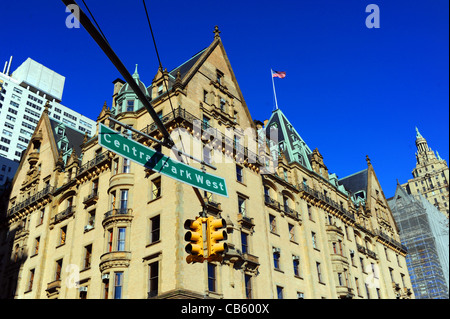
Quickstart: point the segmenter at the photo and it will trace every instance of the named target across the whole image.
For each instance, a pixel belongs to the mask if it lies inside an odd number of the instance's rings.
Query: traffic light
[[[195,261],[199,262],[203,262],[204,257],[203,234],[203,218],[199,217],[194,220],[190,219],[186,220],[184,226],[185,229],[189,230],[185,235],[185,240],[190,242],[185,247],[185,251],[190,255],[185,259],[189,263]]]
[[[214,219],[214,217],[207,217],[207,237],[208,259],[211,260],[222,260],[222,253],[226,253],[228,250],[228,245],[224,242],[218,242],[227,239],[227,233],[225,229],[226,225],[226,221],[222,218],[218,219]]]

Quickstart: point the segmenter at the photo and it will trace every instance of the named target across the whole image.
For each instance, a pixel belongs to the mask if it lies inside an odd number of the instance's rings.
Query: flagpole
[[[276,109],[278,109],[277,99],[276,94],[274,82],[273,75],[273,71],[271,68],[271,75],[273,87],[274,95],[275,99]]]

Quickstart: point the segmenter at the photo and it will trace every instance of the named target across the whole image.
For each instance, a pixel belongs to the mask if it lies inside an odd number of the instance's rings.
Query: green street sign
[[[136,163],[172,178],[200,189],[223,196],[228,197],[228,194],[225,179],[207,173],[164,155],[133,140],[125,137],[118,132],[109,128],[100,122],[98,138],[99,144],[103,147],[122,156],[127,158]]]

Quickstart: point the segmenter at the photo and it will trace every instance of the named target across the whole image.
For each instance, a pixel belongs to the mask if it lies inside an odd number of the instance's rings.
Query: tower
[[[416,137],[415,144],[417,149],[416,156],[416,167],[412,170],[413,179],[408,180],[408,182],[402,185],[408,193],[414,195],[421,194],[441,212],[445,214],[448,219],[449,213],[449,206],[448,208],[449,194],[448,184],[449,176],[449,170],[446,161],[440,157],[438,152],[435,153],[428,145],[427,140],[422,136],[417,127],[416,128]]]

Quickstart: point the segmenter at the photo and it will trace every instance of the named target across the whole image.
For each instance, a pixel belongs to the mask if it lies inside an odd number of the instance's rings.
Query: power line
[[[152,38],[160,69],[163,74],[163,81],[166,91],[168,95],[168,100],[173,114],[175,117],[175,113],[170,97],[168,85],[164,77],[163,68],[162,64],[158,50],[155,38],[152,28],[145,0],[143,0],[143,3],[150,31]],[[185,151],[183,143],[180,132],[178,130],[178,133],[183,151],[184,153]]]
[[[87,5],[84,0],[82,0],[82,1],[89,13],[92,19],[97,27],[97,28],[103,37],[105,41],[109,44],[109,42],[108,42],[106,37],[102,31],[100,27],[94,17],[92,13]]]

